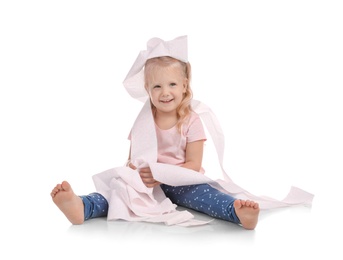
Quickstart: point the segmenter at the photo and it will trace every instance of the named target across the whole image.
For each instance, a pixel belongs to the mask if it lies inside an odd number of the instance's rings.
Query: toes
[[[259,204],[255,202],[250,200],[246,200],[238,199],[237,201],[236,199],[236,203],[235,206],[239,208],[242,207],[248,207],[256,209],[259,208]]]
[[[70,184],[66,181],[63,181],[61,185],[61,190],[67,191],[71,189],[71,188]]]
[[[51,197],[55,197],[55,196],[59,191],[59,190],[55,188],[56,189],[53,189],[51,193],[50,192]]]
[[[259,204],[257,203],[255,203],[253,207],[256,209],[260,208],[259,207]]]
[[[235,209],[238,209],[242,207],[243,205],[242,204],[242,200],[238,199],[234,201],[234,205]]]
[[[50,197],[55,197],[57,193],[65,189],[63,188],[62,184],[64,183],[61,184],[57,184],[53,189],[50,194],[52,196]]]

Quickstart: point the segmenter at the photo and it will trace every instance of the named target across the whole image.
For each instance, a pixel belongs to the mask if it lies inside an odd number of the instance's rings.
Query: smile
[[[172,99],[168,100],[160,100],[161,103],[168,103],[174,100]]]

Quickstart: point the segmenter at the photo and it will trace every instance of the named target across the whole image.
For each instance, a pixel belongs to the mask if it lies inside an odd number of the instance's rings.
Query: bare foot
[[[74,193],[70,185],[67,181],[63,181],[61,184],[57,184],[55,188],[52,190],[51,195],[53,201],[64,214],[71,223],[75,225],[82,224],[84,221],[84,206],[81,198]]]
[[[242,200],[238,199],[234,201],[234,205],[235,211],[242,225],[245,229],[253,230],[256,226],[258,221],[259,210],[260,211],[258,203],[248,200]]]

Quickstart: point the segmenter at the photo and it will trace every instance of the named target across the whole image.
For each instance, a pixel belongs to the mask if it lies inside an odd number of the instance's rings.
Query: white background
[[[0,1],[0,112],[1,234],[2,240],[1,251],[9,259],[40,257],[44,259],[94,259],[126,257],[141,257],[155,259],[185,257],[208,258],[309,259],[315,256],[336,259],[341,258],[342,211],[340,178],[343,172],[343,115],[342,94],[343,50],[343,11],[340,1],[150,1]],[[222,124],[226,139],[224,167],[233,180],[253,193],[283,199],[292,184],[316,195],[311,208],[298,207],[262,213],[256,231],[247,231],[235,225],[216,220],[203,227],[184,228],[145,223],[111,222],[101,219],[90,221],[81,226],[71,226],[50,199],[50,191],[59,181],[68,180],[79,195],[94,191],[92,175],[124,163],[128,155],[127,135],[142,105],[127,94],[121,84],[140,50],[144,49],[148,39],[155,37],[169,40],[182,35],[189,35],[189,57],[193,70],[192,85],[195,97],[210,106]],[[215,174],[216,161],[209,142],[205,157],[205,168]]]

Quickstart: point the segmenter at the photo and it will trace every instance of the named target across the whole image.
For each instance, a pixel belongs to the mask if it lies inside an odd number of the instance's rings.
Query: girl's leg
[[[107,200],[100,194],[95,192],[88,195],[78,196],[82,199],[84,206],[84,220],[86,220],[99,217],[103,217],[107,216],[108,210],[108,204]]]
[[[176,187],[163,184],[162,183],[161,187],[165,193],[168,198],[175,204],[201,212],[218,219],[221,219],[235,223],[240,224],[240,221],[236,214],[234,206],[235,198],[227,194],[221,192],[211,186],[207,184],[194,185],[186,186],[180,186]]]
[[[77,196],[73,191],[70,185],[67,181],[63,181],[61,184],[57,184],[51,192],[51,196],[53,201],[72,224],[82,224],[86,220],[92,218],[106,216],[108,211],[108,204],[105,198],[101,194],[97,193],[93,193],[89,195],[85,196]]]

